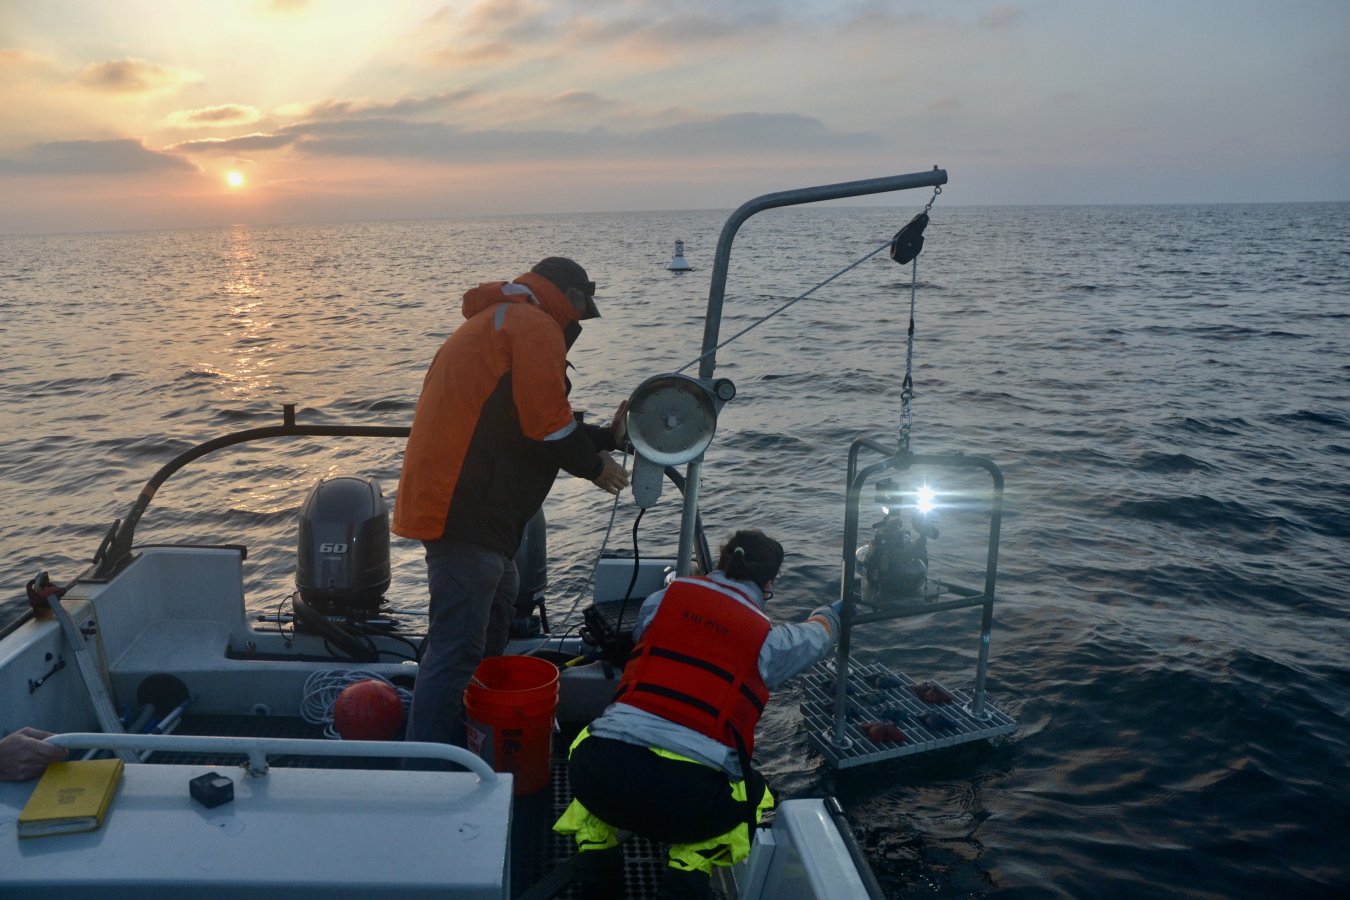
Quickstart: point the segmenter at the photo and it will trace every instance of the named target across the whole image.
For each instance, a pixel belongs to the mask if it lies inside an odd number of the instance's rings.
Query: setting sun
[[[244,180],[242,175],[237,172],[230,172],[226,179],[229,184],[234,187],[238,187],[242,185]]]

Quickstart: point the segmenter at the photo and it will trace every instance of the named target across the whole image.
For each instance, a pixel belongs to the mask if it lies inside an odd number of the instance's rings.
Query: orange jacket
[[[560,469],[593,480],[604,468],[590,436],[601,430],[578,427],[567,398],[565,326],[578,320],[578,312],[560,291],[544,277],[529,272],[510,282],[486,282],[464,294],[462,311],[466,320],[440,347],[425,377],[403,461],[392,526],[394,533],[411,539],[458,539],[514,554],[526,521],[539,509]]]

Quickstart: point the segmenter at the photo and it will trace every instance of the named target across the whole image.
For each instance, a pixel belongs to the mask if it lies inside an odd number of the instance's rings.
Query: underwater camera
[[[857,556],[864,580],[863,601],[871,603],[894,602],[921,595],[927,583],[928,558],[927,541],[940,535],[933,516],[933,492],[925,487],[919,489],[917,501],[909,516],[913,534],[906,530],[899,510],[900,496],[892,479],[884,479],[876,484],[877,491],[876,500],[882,506],[885,517],[874,525],[872,542],[858,549]]]

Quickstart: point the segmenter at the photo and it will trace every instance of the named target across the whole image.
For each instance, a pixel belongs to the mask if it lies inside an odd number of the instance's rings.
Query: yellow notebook
[[[18,834],[20,838],[89,831],[98,829],[122,778],[124,763],[118,759],[99,760],[58,762],[50,764],[35,789],[18,820]]]

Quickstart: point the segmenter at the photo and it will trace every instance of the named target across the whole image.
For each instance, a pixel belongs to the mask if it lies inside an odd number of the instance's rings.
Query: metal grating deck
[[[953,697],[955,702],[937,705],[921,701],[908,687],[919,683],[903,673],[894,672],[880,665],[849,664],[849,682],[855,692],[848,701],[859,709],[861,716],[846,723],[846,734],[853,744],[841,750],[832,743],[835,699],[826,693],[824,683],[835,681],[836,675],[832,662],[821,662],[802,676],[807,698],[800,706],[811,744],[836,768],[848,768],[916,754],[1015,732],[1015,721],[986,702],[987,721],[976,719],[968,710],[971,699],[968,695],[930,680]],[[906,743],[873,744],[859,726],[869,720],[869,711],[885,707],[898,707],[910,714],[912,720],[897,724],[909,739]],[[912,718],[930,712],[940,712],[956,724],[953,730],[931,732]],[[863,682],[862,677],[876,674],[890,675],[902,683],[901,687],[877,691]],[[864,696],[874,692],[881,695],[880,701],[872,706],[863,702]]]
[[[575,855],[576,845],[573,837],[552,831],[551,826],[573,801],[567,771],[567,747],[571,741],[558,738],[553,765],[553,779],[549,787],[532,796],[516,798],[512,835],[512,896],[519,896],[526,888]],[[666,865],[665,846],[636,836],[624,843],[626,895],[631,900],[650,900],[656,896],[659,880]],[[580,887],[574,884],[557,895],[559,899],[575,900],[580,897]]]

